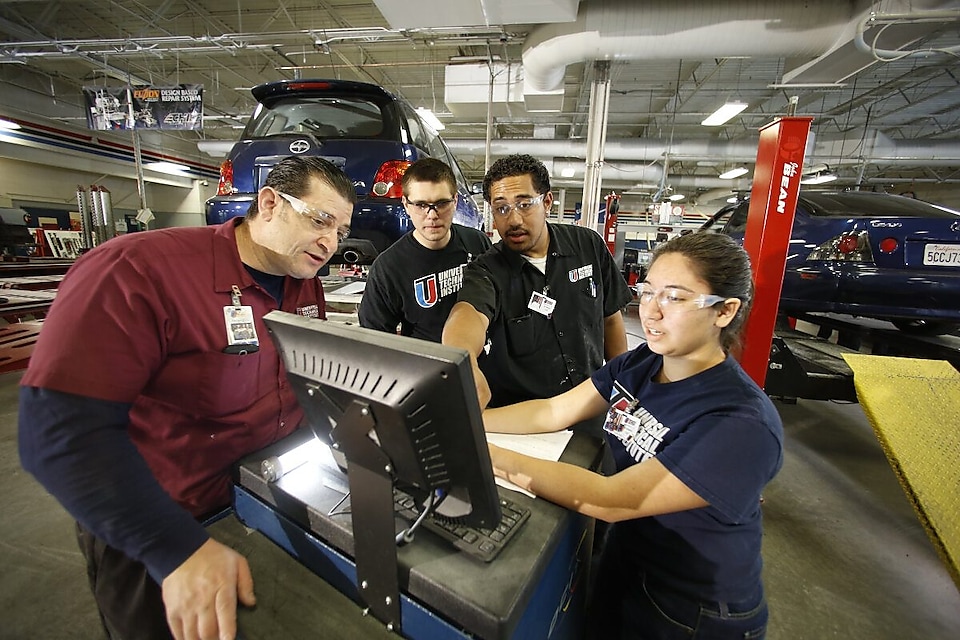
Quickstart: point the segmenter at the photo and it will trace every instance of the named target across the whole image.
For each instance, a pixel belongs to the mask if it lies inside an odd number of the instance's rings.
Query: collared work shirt
[[[545,275],[516,252],[506,248],[502,242],[464,269],[464,284],[457,300],[469,303],[489,319],[490,352],[479,360],[491,390],[491,408],[530,399],[551,397],[576,386],[604,363],[604,320],[627,305],[632,295],[605,244],[596,232],[577,226],[547,223],[550,236]],[[543,293],[557,302],[549,317],[527,307],[534,292]]]
[[[112,402],[131,404],[128,434],[163,488],[181,506],[197,516],[230,503],[231,466],[242,457],[292,433],[303,417],[262,317],[278,306],[273,297],[256,283],[240,261],[235,238],[237,219],[220,226],[155,230],[112,239],[80,258],[63,280],[21,384]],[[235,284],[241,291],[241,304],[252,307],[260,350],[242,355],[223,352],[228,344],[223,308],[232,304],[231,289]],[[301,280],[285,278],[283,311],[325,318],[322,286],[318,279]]]

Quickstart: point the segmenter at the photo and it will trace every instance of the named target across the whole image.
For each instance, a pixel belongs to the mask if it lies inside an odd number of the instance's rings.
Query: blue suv
[[[457,176],[459,197],[454,222],[483,230],[483,220],[456,160],[438,135],[408,103],[378,86],[365,83],[322,79],[318,80],[287,80],[262,84],[251,89],[258,104],[242,134],[221,166],[218,194],[206,202],[207,224],[219,224],[233,217],[244,215],[274,164],[289,155],[313,155],[323,157],[342,169],[353,181],[358,197],[352,220],[350,237],[342,243],[331,263],[370,264],[376,256],[414,227],[401,202],[400,178],[412,163],[421,157],[434,157],[447,163]]]

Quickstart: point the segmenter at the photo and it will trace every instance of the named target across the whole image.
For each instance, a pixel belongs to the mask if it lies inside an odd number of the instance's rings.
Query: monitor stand
[[[354,558],[359,596],[374,616],[385,624],[388,630],[399,632],[401,628],[400,600],[391,460],[368,435],[376,424],[369,406],[354,399],[343,413],[331,435],[335,444],[347,459],[347,471],[351,505],[351,515],[354,538]]]

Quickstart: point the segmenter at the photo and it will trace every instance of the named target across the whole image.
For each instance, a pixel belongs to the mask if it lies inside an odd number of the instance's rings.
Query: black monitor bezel
[[[354,401],[369,408],[380,448],[390,461],[392,479],[406,491],[427,493],[433,490],[454,491],[458,497],[468,499],[471,509],[459,519],[468,526],[495,528],[500,520],[499,497],[494,479],[468,352],[434,342],[376,331],[347,323],[305,317],[275,310],[264,317],[286,369],[287,376],[316,436],[333,444],[343,437],[342,424],[335,424]],[[419,423],[420,439],[408,427]]]

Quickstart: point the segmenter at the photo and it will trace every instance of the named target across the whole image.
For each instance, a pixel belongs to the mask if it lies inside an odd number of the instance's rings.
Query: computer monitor
[[[383,581],[396,580],[383,565],[396,564],[393,485],[422,501],[435,494],[444,495],[440,513],[459,518],[464,525],[493,529],[500,523],[501,514],[468,352],[431,342],[371,330],[357,326],[274,311],[263,318],[279,351],[289,380],[315,434],[346,456],[358,578],[361,584],[366,581],[374,597]],[[373,597],[367,599],[379,617],[399,628],[393,612],[377,612],[375,603],[384,599]],[[396,588],[388,583],[381,594],[396,600]]]
[[[394,481],[408,492],[448,494],[456,503],[442,511],[470,526],[495,528],[500,519],[499,503],[469,359],[466,351],[427,341],[380,332],[340,322],[313,319],[277,311],[264,318],[277,343],[290,380],[316,436],[342,450],[348,425],[349,409],[356,402],[369,411],[358,428],[389,457]]]

